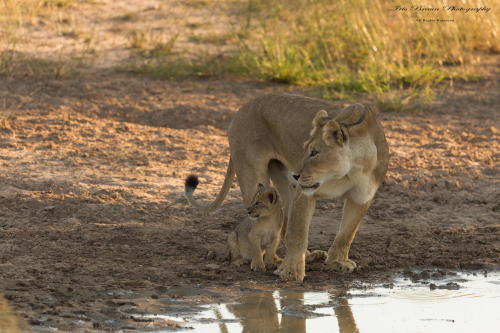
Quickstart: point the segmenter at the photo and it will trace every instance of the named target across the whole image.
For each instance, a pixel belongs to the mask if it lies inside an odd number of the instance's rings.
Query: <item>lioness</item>
[[[281,237],[281,230],[285,220],[285,216],[280,203],[279,193],[275,189],[260,184],[248,211],[248,217],[237,226],[236,230],[231,233],[228,238],[228,243],[229,257],[234,265],[239,266],[251,260],[251,269],[257,271],[265,271],[267,267],[274,268],[282,259],[276,255],[276,250],[279,244]]]
[[[222,188],[214,202],[205,206],[193,199],[193,192],[196,187],[186,183],[186,196],[191,204],[205,212],[213,211],[223,202],[236,173],[245,204],[249,206],[259,183],[269,185],[270,178],[280,194],[285,191],[279,181],[274,183],[274,174],[268,170],[270,162],[282,165],[282,172],[292,173],[299,187],[300,191],[290,191],[290,196],[281,196],[288,216],[285,240],[287,253],[277,272],[283,280],[293,280],[302,281],[305,275],[305,260],[310,222],[315,209],[316,200],[340,197],[344,199],[343,216],[339,232],[329,250],[325,264],[327,270],[336,270],[342,272],[352,272],[357,265],[347,255],[361,221],[386,173],[388,165],[388,147],[381,124],[374,109],[365,105],[355,104],[342,109],[325,101],[291,94],[271,94],[254,99],[242,107],[235,115],[229,128],[228,135],[231,155]]]

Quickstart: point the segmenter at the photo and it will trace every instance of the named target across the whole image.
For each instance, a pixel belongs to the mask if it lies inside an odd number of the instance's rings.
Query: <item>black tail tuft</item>
[[[197,187],[199,183],[199,180],[197,176],[193,175],[190,175],[186,178],[185,183],[185,187],[186,191],[191,192],[193,192]]]

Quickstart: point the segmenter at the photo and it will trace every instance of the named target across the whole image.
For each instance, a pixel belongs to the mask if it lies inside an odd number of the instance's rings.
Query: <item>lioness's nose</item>
[[[293,178],[298,181],[300,177],[300,174],[293,174]]]

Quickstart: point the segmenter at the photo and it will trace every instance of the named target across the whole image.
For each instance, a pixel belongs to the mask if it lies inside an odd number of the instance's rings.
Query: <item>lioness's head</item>
[[[259,184],[257,191],[254,197],[250,206],[247,210],[249,217],[256,219],[262,217],[268,216],[272,214],[278,206],[279,195],[275,188],[269,187]]]
[[[354,123],[347,124],[336,119],[329,117],[326,111],[321,110],[317,113],[312,122],[313,128],[310,134],[310,138],[304,143],[304,147],[305,153],[302,162],[301,167],[294,176],[300,186],[305,194],[311,194],[325,182],[334,179],[339,179],[345,176],[351,170],[351,150],[349,144],[349,138],[348,127],[359,124],[363,121],[365,113],[364,106],[359,104],[355,104],[345,109],[341,114],[344,115],[358,108],[363,111],[362,115],[359,120]]]

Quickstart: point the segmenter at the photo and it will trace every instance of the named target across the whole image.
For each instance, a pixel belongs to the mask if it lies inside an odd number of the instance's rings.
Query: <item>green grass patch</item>
[[[239,65],[237,61],[231,57],[223,58],[220,56],[203,55],[193,59],[177,56],[171,56],[167,58],[159,58],[143,59],[117,68],[117,71],[149,75],[158,78],[171,80],[176,79],[199,78],[220,77],[232,73],[237,73],[241,71],[238,67]]]
[[[432,97],[431,90],[442,83],[459,79],[469,80],[476,76],[469,68],[477,62],[478,54],[496,54],[500,52],[500,21],[499,8],[494,8],[488,13],[458,13],[440,12],[441,18],[454,20],[450,22],[434,23],[417,22],[417,18],[425,17],[433,14],[411,11],[402,12],[394,10],[396,3],[380,0],[278,0],[271,2],[264,0],[234,1],[222,1],[237,17],[237,22],[227,32],[217,33],[191,34],[185,37],[188,41],[200,44],[228,45],[233,52],[218,56],[198,55],[182,56],[182,51],[176,53],[174,44],[169,44],[169,52],[154,52],[146,35],[138,35],[133,38],[132,46],[142,51],[142,59],[128,66],[128,70],[168,79],[191,77],[221,76],[227,74],[301,86],[326,98],[347,98],[361,93],[371,95],[381,108],[388,110],[416,109]],[[420,6],[443,8],[440,0],[421,0]],[[479,7],[484,6],[477,0],[464,0],[460,7]],[[190,2],[185,5],[197,7],[209,6],[207,1]],[[403,0],[400,5],[411,7],[410,0]]]
[[[366,92],[378,94],[392,90],[411,89],[426,89],[447,79],[468,77],[464,68],[478,52],[498,53],[500,49],[500,18],[497,8],[486,14],[460,14],[440,13],[448,18],[454,18],[455,22],[437,23],[432,24],[417,22],[415,12],[394,12],[394,3],[378,0],[333,1],[321,0],[308,1],[294,0],[277,0],[272,3],[262,0],[252,0],[252,6],[240,6],[247,22],[245,37],[239,39],[237,56],[244,74],[270,81],[322,88],[326,95]],[[441,8],[440,1],[424,0],[421,5]],[[479,1],[465,1],[464,7],[480,7]]]
[[[132,31],[130,34],[130,47],[136,51],[136,53],[142,57],[150,58],[153,57],[157,58],[162,59],[171,54],[177,39],[177,35],[170,36],[168,37],[162,34],[158,33],[138,31]]]
[[[0,52],[0,75],[25,75],[34,76],[65,77],[75,75],[77,72],[76,68],[79,67],[76,62],[76,58],[74,62],[62,61],[57,61],[37,58],[28,56],[19,52],[12,50],[8,50]]]
[[[195,43],[205,43],[219,45],[224,45],[228,43],[234,36],[231,32],[221,33],[209,32],[211,33],[197,34],[193,34],[189,36],[188,35],[188,40]]]

